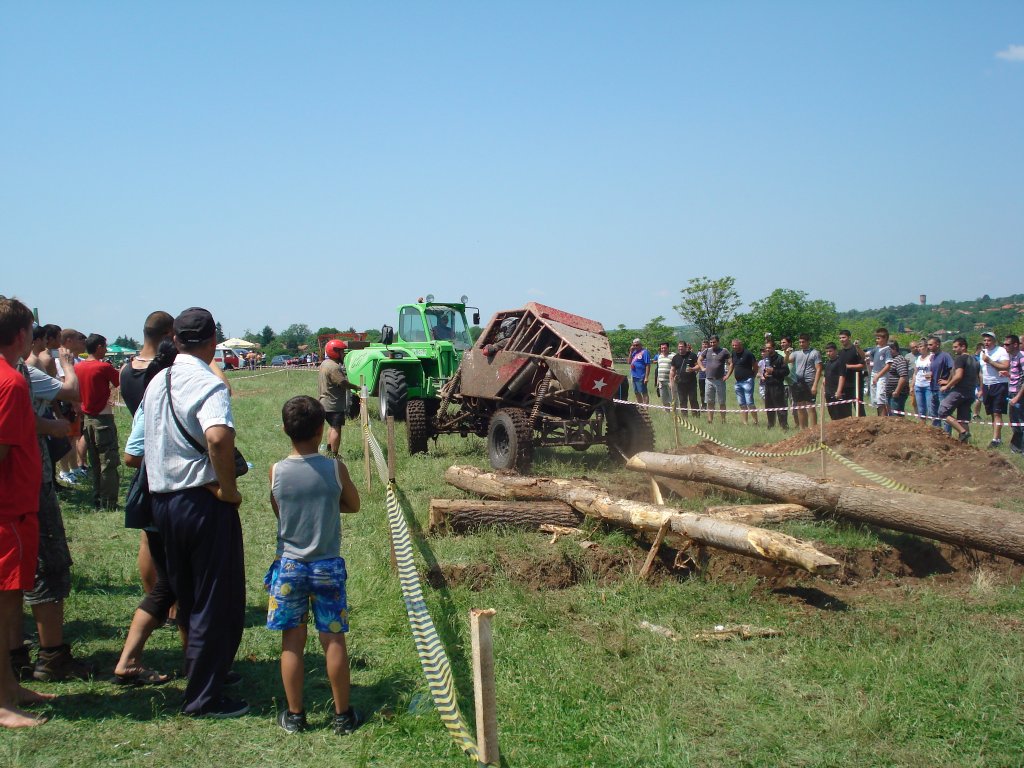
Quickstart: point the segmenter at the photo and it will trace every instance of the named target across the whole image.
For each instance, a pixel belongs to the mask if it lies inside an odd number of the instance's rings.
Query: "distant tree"
[[[362,332],[366,334],[367,340],[371,343],[378,343],[381,338],[380,329],[367,329]]]
[[[619,324],[614,330],[606,331],[606,335],[611,346],[613,356],[622,358],[627,355],[632,339],[640,335],[637,329],[627,329],[624,324]]]
[[[136,340],[126,335],[122,335],[117,337],[114,342],[115,345],[133,349],[141,349],[141,344]]]
[[[269,325],[265,325],[260,334],[260,343],[264,346],[268,346],[276,338],[276,334]]]
[[[760,301],[752,302],[750,311],[739,315],[728,325],[728,336],[742,339],[750,348],[759,349],[766,332],[772,333],[776,340],[786,336],[796,343],[796,336],[801,333],[810,333],[813,346],[820,346],[835,336],[838,329],[836,310],[833,303],[825,300],[810,300],[805,292],[788,289],[777,289]]]
[[[258,344],[262,344],[263,339],[261,335],[253,332],[247,328],[243,334],[242,338],[247,341]]]
[[[476,341],[482,333],[484,329],[480,326],[474,325],[469,327],[468,331],[473,342],[475,343]]]
[[[299,346],[308,344],[312,335],[311,331],[307,325],[303,323],[296,323],[289,326],[278,334],[276,338],[286,348],[291,352],[297,351]]]
[[[687,287],[681,290],[682,298],[680,304],[674,307],[684,320],[697,327],[704,338],[718,334],[731,319],[736,310],[742,303],[734,287],[735,278],[727,276],[713,280],[704,276],[696,278],[691,278]]]
[[[215,324],[215,328],[216,340],[219,343],[223,342],[226,338],[221,324],[218,320]]]
[[[673,353],[675,350],[676,332],[672,327],[668,326],[663,322],[667,319],[663,316],[657,316],[649,321],[640,331],[638,335],[647,347],[652,350],[656,350],[658,346],[663,342],[669,343]]]
[[[339,329],[332,327],[321,327],[316,331],[315,336],[318,338],[324,335],[336,334],[340,333]]]

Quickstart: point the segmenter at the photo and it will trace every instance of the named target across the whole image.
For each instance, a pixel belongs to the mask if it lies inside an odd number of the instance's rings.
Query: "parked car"
[[[239,359],[234,350],[227,348],[217,347],[215,351],[214,362],[219,365],[222,369],[229,370],[233,370],[239,368]]]
[[[271,366],[275,366],[275,367],[291,365],[293,364],[293,358],[288,355],[278,355],[273,357],[271,361]]]

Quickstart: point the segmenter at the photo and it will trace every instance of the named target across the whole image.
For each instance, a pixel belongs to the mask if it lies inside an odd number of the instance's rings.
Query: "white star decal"
[[[599,392],[603,390],[607,383],[604,379],[600,379],[593,382],[592,386],[594,390]]]

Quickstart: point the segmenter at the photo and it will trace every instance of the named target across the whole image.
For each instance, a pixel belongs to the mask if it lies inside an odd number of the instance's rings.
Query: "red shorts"
[[[39,521],[36,512],[13,519],[0,520],[0,591],[26,591],[33,589],[38,557],[39,533]]]

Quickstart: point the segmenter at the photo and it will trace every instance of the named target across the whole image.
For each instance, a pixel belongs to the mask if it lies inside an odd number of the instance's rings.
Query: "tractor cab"
[[[418,303],[401,306],[399,313],[398,341],[410,344],[444,341],[450,342],[456,350],[462,352],[473,346],[465,315],[466,303],[435,303],[430,295],[425,301],[421,299]],[[478,311],[473,317],[479,318]]]

